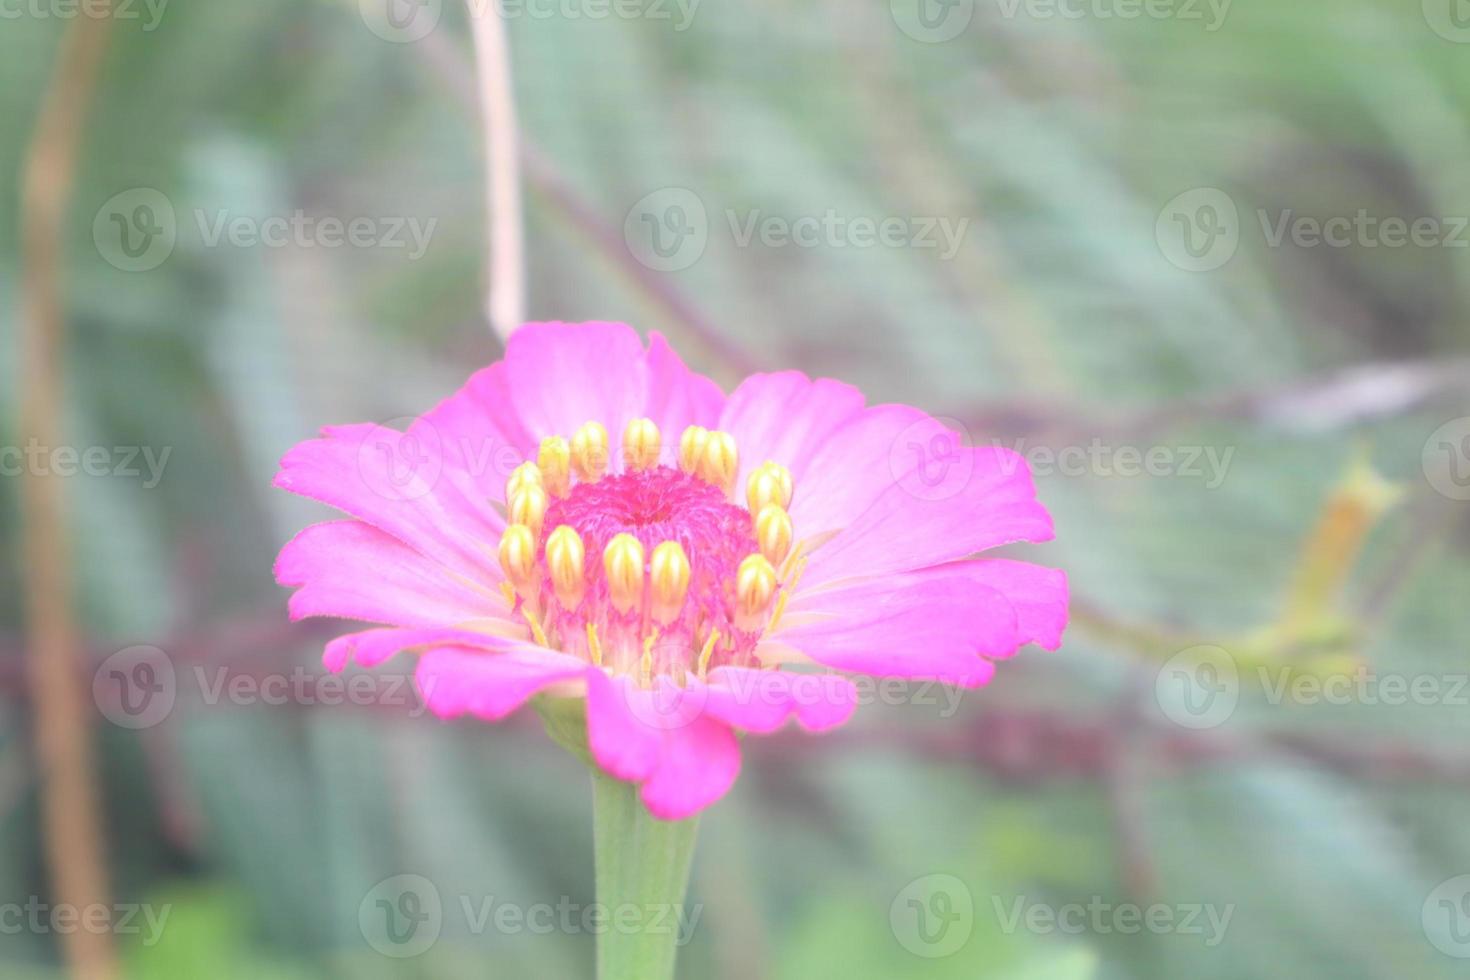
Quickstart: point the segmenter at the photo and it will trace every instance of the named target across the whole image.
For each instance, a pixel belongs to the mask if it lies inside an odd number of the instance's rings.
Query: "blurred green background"
[[[729,385],[751,369],[794,367],[859,383],[875,401],[906,400],[1029,454],[1059,539],[1019,555],[1069,569],[1076,607],[1063,650],[1024,652],[979,693],[902,689],[832,736],[748,739],[742,780],[703,820],[680,976],[722,978],[1462,978],[1470,962],[1470,649],[1466,649],[1470,476],[1470,5],[1460,0],[959,0],[529,1],[501,7],[508,38],[523,140],[529,316],[536,319],[616,319],[665,332],[691,363]],[[64,479],[84,651],[113,896],[136,915],[113,935],[131,978],[590,977],[593,939],[584,929],[498,926],[483,910],[592,903],[589,781],[526,714],[498,727],[437,723],[399,686],[342,705],[305,685],[281,698],[220,694],[218,684],[316,675],[327,626],[289,626],[269,567],[281,543],[326,511],[268,487],[280,454],[324,423],[397,419],[423,410],[500,352],[484,316],[483,152],[467,13],[455,0],[141,3],[116,7],[63,226],[67,445],[105,450],[106,471]],[[62,935],[22,911],[51,902],[26,673],[20,477],[10,453],[0,500],[0,976],[60,977]],[[73,4],[29,0],[0,10],[0,174],[19,177]],[[13,178],[0,202],[0,446],[21,447],[22,193]],[[141,722],[108,698],[110,669],[145,661],[169,673],[176,691]],[[403,886],[440,902],[436,941],[397,945],[372,923]]]

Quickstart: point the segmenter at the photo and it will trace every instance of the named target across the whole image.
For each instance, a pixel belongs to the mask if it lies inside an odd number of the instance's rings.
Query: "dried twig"
[[[70,546],[62,483],[57,475],[27,470],[22,481],[25,610],[29,626],[28,655],[34,701],[34,727],[49,870],[56,902],[81,909],[108,902],[109,884],[99,816],[86,699],[78,669],[79,643],[71,600]],[[66,333],[61,284],[62,236],[84,121],[105,52],[111,24],[110,0],[100,0],[101,7],[68,23],[25,164],[21,217],[23,247],[20,428],[23,437],[47,446],[62,446],[63,354]],[[110,933],[83,929],[61,932],[61,944],[72,974],[84,980],[110,980],[120,972]]]

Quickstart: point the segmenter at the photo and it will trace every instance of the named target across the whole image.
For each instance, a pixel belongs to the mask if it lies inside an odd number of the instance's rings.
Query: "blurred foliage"
[[[1443,677],[1470,674],[1464,611],[1470,576],[1462,505],[1434,494],[1420,471],[1425,437],[1467,409],[1463,391],[1363,412],[1286,399],[1231,402],[1235,394],[1309,388],[1324,371],[1405,361],[1451,364],[1469,340],[1470,265],[1454,248],[1269,248],[1254,214],[1470,216],[1470,48],[1434,33],[1417,4],[1376,0],[1236,0],[1218,31],[1186,20],[1004,17],[1010,4],[981,0],[961,36],[935,45],[906,36],[881,0],[699,4],[686,31],[663,19],[525,17],[509,21],[521,123],[536,156],[526,175],[530,314],[543,319],[620,319],[665,332],[700,370],[735,378],[690,320],[630,275],[623,220],[645,194],[676,186],[698,194],[710,217],[708,248],[688,269],[652,276],[756,364],[831,375],[965,421],[976,441],[1232,450],[1224,479],[1040,474],[1059,540],[1026,555],[1069,570],[1080,609],[1062,652],[1024,654],[947,719],[933,705],[871,706],[840,736],[747,740],[743,779],[704,823],[691,900],[704,907],[681,971],[689,977],[1380,978],[1463,976],[1464,965],[1430,945],[1420,914],[1436,883],[1469,871],[1467,713],[1463,705],[1275,704],[1248,686],[1228,723],[1202,734],[1172,724],[1152,695],[1158,659],[1189,643],[1231,644],[1279,622],[1303,544],[1359,448],[1407,495],[1370,533],[1333,602],[1360,656],[1380,672]],[[316,668],[323,633],[288,630],[269,564],[288,535],[325,512],[268,488],[278,455],[322,424],[415,414],[498,354],[481,314],[481,158],[463,10],[450,2],[429,39],[389,44],[345,1],[169,4],[158,22],[119,20],[68,215],[69,427],[79,445],[169,447],[165,477],[69,480],[82,614],[95,658],[138,642],[160,645],[180,664],[254,673]],[[524,904],[592,901],[587,779],[524,718],[500,727],[441,725],[399,709],[209,705],[185,682],[167,723],[138,733],[99,724],[117,899],[173,909],[163,940],[150,948],[122,936],[131,971],[152,978],[585,976],[592,937],[470,929],[458,897]],[[0,726],[0,904],[46,895],[25,700],[9,662]],[[817,216],[970,218],[962,249],[741,247],[725,215]],[[294,213],[437,221],[428,249],[209,246],[200,221]],[[1002,911],[1016,902],[1233,907],[1222,943],[1184,934],[1006,930]],[[19,173],[63,19],[27,15],[0,24],[0,173]],[[365,943],[358,910],[375,883],[404,872],[432,880],[447,904],[443,936],[421,958],[387,959]],[[1155,219],[1179,192],[1220,187],[1241,207],[1241,251],[1222,269],[1191,274],[1163,259]],[[974,900],[973,937],[954,955],[926,960],[896,942],[889,906],[912,881],[939,872],[962,879]],[[163,192],[178,216],[178,247],[152,271],[122,272],[93,243],[93,221],[114,195],[141,186]],[[19,200],[0,197],[0,367],[14,392]],[[0,934],[0,973],[54,976],[54,935]],[[24,569],[10,548],[0,558],[0,642],[19,661]],[[17,480],[0,478],[0,534],[16,539]],[[0,401],[0,444],[16,443],[14,399]]]

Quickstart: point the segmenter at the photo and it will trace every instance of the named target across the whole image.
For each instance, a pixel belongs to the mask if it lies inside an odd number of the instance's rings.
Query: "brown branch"
[[[733,342],[695,305],[686,299],[663,277],[640,263],[629,251],[621,235],[560,172],[527,134],[520,134],[521,161],[529,188],[550,203],[617,271],[630,281],[672,321],[730,371],[721,381],[731,381],[762,368],[757,360]],[[460,51],[438,32],[432,32],[415,47],[426,54],[428,63],[441,83],[466,111],[474,112],[477,104],[473,70]]]
[[[109,886],[86,704],[78,666],[79,643],[71,600],[72,579],[63,485],[55,474],[26,471],[21,494],[25,605],[29,634],[27,648],[34,694],[34,735],[40,779],[46,855],[56,903],[82,909],[109,902]],[[110,0],[101,0],[102,8],[68,22],[25,163],[21,215],[23,249],[20,426],[22,437],[52,446],[63,444],[61,425],[66,327],[62,296],[62,236],[84,122],[104,56],[111,24]],[[83,929],[62,933],[60,942],[71,973],[82,980],[112,980],[121,972],[110,934]]]

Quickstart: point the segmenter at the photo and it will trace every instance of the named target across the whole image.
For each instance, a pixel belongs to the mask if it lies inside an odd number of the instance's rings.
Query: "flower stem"
[[[637,787],[593,769],[595,869],[597,902],[606,910],[607,928],[598,936],[597,980],[672,980],[680,931],[676,924],[686,920],[678,908],[685,898],[698,823],[697,817],[671,823],[654,818],[640,802]]]

